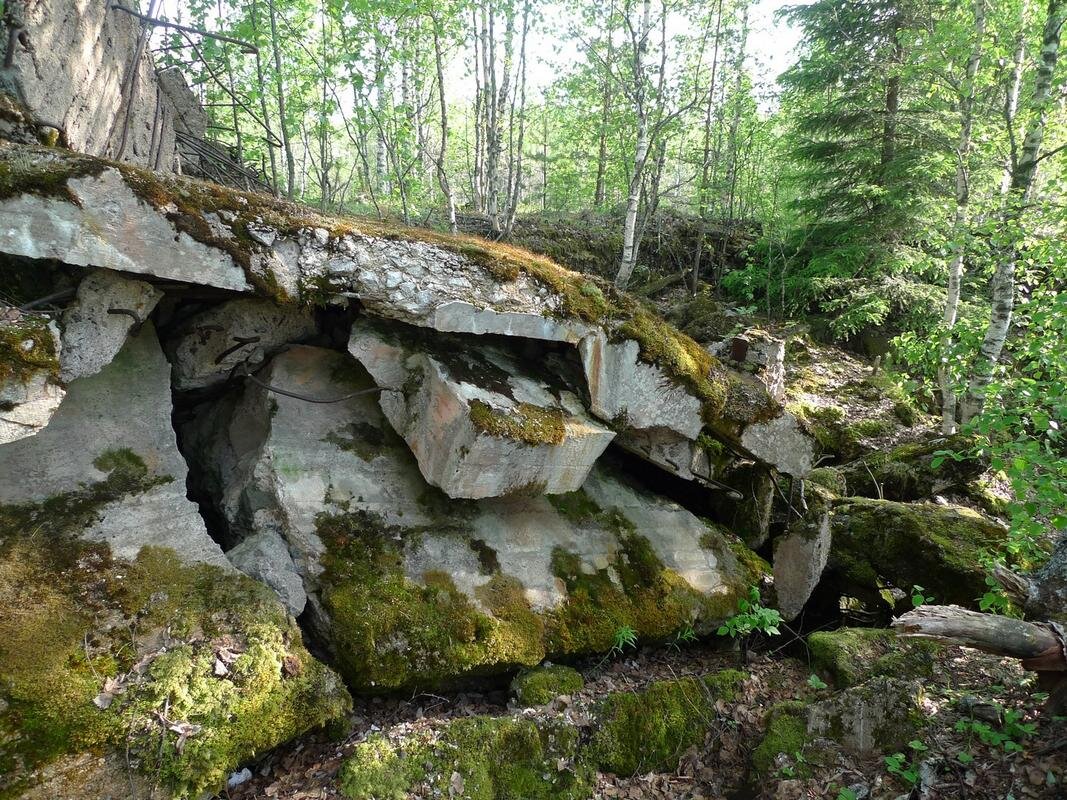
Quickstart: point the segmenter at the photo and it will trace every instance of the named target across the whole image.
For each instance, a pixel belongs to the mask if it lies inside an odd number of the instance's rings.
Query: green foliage
[[[638,638],[636,631],[627,624],[616,629],[613,635],[613,640],[612,647],[610,652],[616,655],[621,655],[626,648],[636,649]]]
[[[1015,710],[998,707],[1002,721],[998,730],[987,722],[971,719],[960,719],[954,727],[957,732],[968,734],[968,741],[975,737],[984,744],[993,748],[1001,748],[1006,752],[1019,752],[1023,750],[1022,741],[1036,732],[1036,724],[1023,722],[1021,712]]]
[[[761,603],[761,598],[759,588],[754,586],[749,589],[748,596],[738,599],[737,612],[726,619],[718,629],[718,635],[734,638],[746,638],[757,632],[774,636],[779,634],[778,626],[782,621],[780,613],[775,609],[764,607]]]

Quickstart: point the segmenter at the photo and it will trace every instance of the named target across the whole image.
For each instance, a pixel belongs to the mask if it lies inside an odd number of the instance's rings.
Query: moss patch
[[[987,468],[981,459],[969,458],[958,461],[947,458],[936,468],[932,466],[935,452],[945,450],[964,452],[973,449],[974,441],[966,436],[957,436],[949,439],[938,439],[931,442],[909,443],[889,450],[872,453],[855,462],[839,467],[839,474],[846,483],[850,494],[859,496],[874,497],[890,500],[909,501],[927,498],[936,492],[952,488],[961,488],[981,474]]]
[[[525,707],[546,705],[558,696],[574,694],[584,688],[584,680],[579,672],[573,668],[561,665],[540,666],[533,670],[521,673],[512,681],[511,689],[517,703]]]
[[[179,798],[219,789],[230,771],[265,750],[346,712],[351,701],[336,676],[304,650],[298,628],[267,587],[246,577],[211,566],[181,564],[171,550],[145,547],[133,562],[112,560],[105,545],[83,542],[73,535],[95,507],[135,489],[145,478],[141,461],[128,451],[110,451],[97,460],[112,472],[107,480],[45,503],[0,509],[0,727],[0,796],[15,796],[29,784],[34,770],[64,755],[113,748],[127,754],[132,767]]]
[[[323,599],[330,616],[340,669],[352,687],[366,692],[385,692],[402,688],[446,685],[468,675],[538,664],[544,657],[542,626],[526,602],[516,580],[496,575],[484,589],[493,615],[480,610],[443,573],[430,575],[423,586],[405,577],[402,567],[402,551],[394,542],[419,533],[387,527],[379,518],[363,511],[334,516],[320,515],[317,530],[328,548],[324,558]]]
[[[588,767],[575,764],[578,747],[578,730],[564,723],[518,718],[480,716],[454,720],[433,735],[425,734],[397,744],[377,735],[356,746],[351,757],[343,764],[337,779],[342,792],[354,800],[400,800],[409,796],[416,787],[425,787],[436,796],[458,796],[478,800],[575,800],[591,796],[594,775]]]
[[[615,693],[605,698],[597,708],[598,725],[588,749],[587,758],[601,770],[628,777],[646,771],[668,771],[676,768],[680,757],[689,747],[702,744],[705,735],[715,720],[714,704],[716,699],[731,700],[747,676],[733,669],[701,680],[693,677],[655,682],[642,691],[634,693]]]
[[[982,555],[998,546],[1006,535],[1004,529],[968,508],[927,504],[911,504],[860,498],[851,498],[835,502],[833,516],[833,543],[828,566],[843,576],[856,588],[874,597],[886,583],[905,590],[916,584],[922,586],[939,601],[972,607],[986,590]]]
[[[532,445],[560,445],[564,440],[565,431],[563,410],[557,408],[544,408],[528,403],[520,403],[513,409],[501,409],[493,407],[481,400],[470,401],[469,412],[471,421],[477,430],[491,436],[519,441]]]
[[[873,676],[888,676],[910,678],[932,676],[934,664],[933,656],[941,648],[934,642],[899,639],[893,631],[884,629],[842,628],[835,631],[812,632],[807,641],[813,668],[832,679],[839,688],[854,686]]]
[[[760,776],[771,776],[775,771],[778,758],[783,753],[795,764],[802,764],[809,739],[807,732],[807,705],[798,701],[787,701],[773,705],[768,713],[766,731],[762,740],[752,753],[752,766]]]
[[[54,379],[58,377],[59,365],[55,339],[44,317],[27,315],[14,322],[0,322],[0,386],[12,381],[26,384],[33,376],[42,372]]]

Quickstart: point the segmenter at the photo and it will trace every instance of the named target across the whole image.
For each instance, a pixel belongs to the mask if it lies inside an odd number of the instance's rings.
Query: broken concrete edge
[[[133,194],[166,219],[175,232],[223,253],[245,274],[245,286],[228,283],[228,288],[257,293],[282,303],[329,304],[339,300],[326,274],[291,276],[279,275],[270,248],[279,237],[295,241],[313,239],[326,251],[337,250],[346,240],[418,243],[460,259],[469,268],[503,286],[523,278],[552,295],[538,312],[557,319],[567,331],[548,334],[551,339],[573,341],[575,325],[599,328],[613,341],[637,341],[640,360],[657,368],[665,378],[698,399],[704,420],[719,420],[727,406],[732,383],[717,360],[687,336],[674,329],[643,304],[600,279],[566,270],[548,259],[508,245],[363,219],[333,217],[266,195],[240,191],[57,149],[8,145],[0,151],[0,201],[28,194],[79,205],[79,199],[69,184],[74,179],[98,176],[113,169]],[[537,333],[528,325],[520,332],[527,337]],[[408,319],[416,324],[431,325],[427,319]]]

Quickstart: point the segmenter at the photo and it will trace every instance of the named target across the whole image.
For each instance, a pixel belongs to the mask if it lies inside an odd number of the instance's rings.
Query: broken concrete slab
[[[131,280],[109,270],[94,270],[79,283],[75,300],[65,309],[62,318],[62,348],[60,378],[66,382],[94,374],[111,361],[123,346],[130,330],[141,326],[164,294],[144,281]]]
[[[798,479],[806,476],[815,465],[814,440],[803,432],[795,416],[787,411],[773,418],[746,426],[741,434],[740,440],[741,446],[762,462],[772,465],[779,471]]]
[[[388,328],[365,318],[354,323],[348,348],[383,389],[380,402],[386,417],[411,448],[427,481],[452,497],[476,499],[519,494],[554,494],[572,491],[581,486],[594,463],[616,434],[587,416],[578,396],[563,385],[549,383],[503,348],[486,344],[464,349],[464,342],[440,338],[430,341],[394,326]]]
[[[61,341],[58,328],[44,316],[25,314],[13,308],[0,310],[0,445],[33,436],[48,424],[66,393],[59,381],[59,358],[61,350]]]
[[[266,530],[249,537],[226,553],[226,557],[238,570],[270,586],[292,615],[297,616],[304,610],[307,598],[302,581],[284,540],[276,531]]]
[[[180,231],[162,214],[136,195],[116,168],[92,165],[98,173],[69,178],[65,185],[70,199],[26,193],[3,199],[0,203],[0,252],[39,259],[54,259],[73,266],[90,266],[239,291],[251,290],[242,269],[226,251],[201,243],[184,231]],[[61,155],[36,151],[29,154],[7,155],[8,159],[30,160],[36,170],[62,169]]]
[[[540,661],[547,653],[576,654],[607,650],[617,624],[630,624],[645,638],[667,637],[684,623],[705,630],[729,613],[753,579],[734,551],[738,544],[678,506],[627,484],[609,470],[596,466],[580,491],[562,495],[455,500],[427,483],[406,443],[393,431],[374,394],[353,394],[376,386],[370,376],[348,355],[320,348],[296,346],[276,355],[258,376],[264,383],[315,398],[349,398],[333,404],[310,404],[249,383],[227,403],[217,403],[197,414],[183,433],[188,452],[236,542],[269,530],[283,538],[308,597],[304,618],[335,651],[352,684],[370,691],[414,685],[446,685],[473,670],[486,674]],[[430,625],[443,605],[448,606],[447,619]],[[429,641],[444,631],[452,638],[446,643]]]
[[[801,612],[820,580],[830,555],[832,540],[830,517],[830,501],[827,493],[813,485],[808,498],[808,506],[803,517],[793,520],[786,533],[774,539],[773,552],[773,571],[778,610],[787,621],[795,619]]]
[[[771,396],[779,403],[785,403],[785,341],[771,335],[759,328],[750,328],[735,336],[709,345],[708,350],[725,363],[736,369],[752,374],[766,387]]]
[[[666,428],[688,439],[696,439],[704,425],[701,402],[684,388],[675,384],[658,366],[639,360],[640,347],[638,342],[629,339],[618,342],[610,341],[603,331],[589,335],[580,342],[579,346],[590,395],[590,410],[601,419],[636,429]]]
[[[187,499],[185,491],[187,467],[178,451],[170,418],[169,368],[149,322],[136,336],[131,336],[114,360],[95,374],[70,383],[67,394],[48,426],[32,437],[0,446],[0,505],[28,507],[61,497],[81,497],[91,513],[86,513],[79,536],[108,543],[117,557],[134,558],[145,544],[172,547],[183,560],[229,566],[220,548],[208,535],[196,506]],[[33,513],[48,513],[48,505]]]
[[[225,380],[239,364],[254,372],[276,350],[286,344],[299,342],[313,337],[317,332],[314,313],[306,307],[278,304],[258,298],[240,298],[219,304],[189,319],[169,341],[167,349],[174,367],[173,372],[175,390],[184,391],[200,388]]]

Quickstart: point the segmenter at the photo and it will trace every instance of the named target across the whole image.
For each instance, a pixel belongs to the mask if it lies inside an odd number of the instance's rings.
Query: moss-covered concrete
[[[770,777],[776,770],[778,757],[783,754],[789,758],[792,769],[803,771],[803,765],[807,758],[809,739],[807,732],[807,705],[800,701],[786,701],[773,705],[767,715],[766,730],[760,744],[753,750],[751,758],[753,768],[759,776]]]
[[[453,720],[437,730],[395,743],[378,734],[357,745],[342,767],[337,780],[343,794],[353,800],[404,800],[419,786],[436,796],[463,797],[472,800],[578,800],[592,796],[594,774],[589,767],[578,762],[579,729],[561,722],[517,718],[480,716]]]
[[[911,504],[862,498],[837,500],[833,506],[833,541],[828,567],[849,583],[851,589],[877,602],[880,591],[890,585],[908,592],[914,584],[924,587],[926,594],[941,602],[973,607],[985,591],[984,555],[998,547],[1006,535],[1002,527],[969,508],[928,504]]]
[[[841,628],[834,631],[817,631],[808,636],[807,643],[812,667],[821,674],[833,680],[837,687],[842,688],[856,685],[874,676],[889,676],[905,678],[929,677],[933,673],[934,657],[940,646],[933,642],[899,639],[893,631],[885,629],[855,628]]]
[[[194,797],[221,787],[230,771],[267,749],[347,712],[351,700],[337,677],[304,649],[299,630],[267,587],[241,575],[207,565],[187,566],[171,550],[144,547],[134,562],[112,559],[105,545],[81,541],[76,534],[102,504],[155,485],[138,456],[127,449],[103,452],[96,463],[111,472],[105,480],[39,503],[0,508],[0,797],[16,797],[32,780],[36,770],[56,760],[86,752],[120,751],[132,768],[177,797]]]
[[[737,599],[747,593],[749,573],[734,553],[749,553],[742,544],[709,533],[711,546],[725,574],[738,577],[715,593],[703,595],[660,561],[649,543],[620,513],[602,511],[583,491],[554,499],[578,525],[587,522],[614,532],[620,546],[611,564],[591,572],[578,555],[559,547],[552,554],[552,569],[567,592],[559,605],[536,611],[529,606],[524,587],[516,577],[500,573],[490,554],[484,553],[462,521],[446,516],[425,529],[390,526],[373,514],[361,512],[319,516],[317,530],[326,547],[321,597],[331,620],[331,631],[340,669],[351,686],[358,691],[384,693],[405,689],[457,686],[476,676],[534,667],[546,659],[608,652],[620,627],[632,628],[642,643],[664,642],[686,627],[708,633],[735,611]],[[455,536],[471,544],[490,580],[473,591],[474,599],[459,590],[447,574],[434,572],[413,578],[404,574],[405,549],[431,530],[436,536],[452,527]]]
[[[526,707],[546,705],[556,698],[565,695],[569,695],[582,690],[584,686],[584,680],[580,672],[570,667],[562,665],[546,665],[521,673],[512,681],[511,690],[517,704]]]
[[[268,195],[243,192],[177,176],[155,173],[132,166],[43,148],[11,147],[0,153],[0,199],[30,192],[75,200],[67,188],[68,179],[98,173],[108,167],[118,170],[135,194],[168,218],[175,228],[202,243],[228,253],[258,293],[280,302],[327,303],[330,299],[328,286],[311,282],[301,288],[300,297],[290,297],[273,274],[252,268],[252,255],[261,249],[249,232],[249,226],[265,225],[287,236],[311,229],[325,229],[331,238],[353,235],[429,244],[457,254],[486,269],[499,282],[513,282],[522,274],[548,289],[558,299],[554,305],[562,317],[602,326],[613,338],[637,341],[641,360],[659,367],[663,373],[702,401],[705,419],[716,420],[723,412],[728,390],[724,368],[697,343],[664,321],[650,307],[601,279],[570,271],[547,258],[513,246],[467,236],[458,236],[363,218],[333,217]],[[205,214],[220,214],[220,222],[209,222]]]
[[[11,381],[25,383],[35,375],[42,373],[58,381],[59,364],[55,338],[48,326],[47,319],[41,316],[25,315],[17,321],[0,322],[0,387]]]
[[[734,670],[728,670],[700,679],[692,677],[655,682],[639,692],[610,694],[597,707],[597,728],[589,744],[585,757],[603,771],[629,776],[642,772],[674,770],[680,757],[689,747],[701,744],[716,718],[714,707],[716,700],[733,701],[747,674]]]
[[[847,485],[847,492],[852,495],[900,501],[911,501],[929,498],[935,492],[962,488],[981,474],[988,466],[979,458],[968,458],[958,461],[946,457],[936,469],[933,465],[935,452],[945,450],[964,452],[973,449],[974,441],[966,436],[956,436],[947,439],[905,444],[889,450],[874,452],[854,462],[839,467],[838,472]]]
[[[470,402],[469,411],[471,422],[477,430],[491,436],[521,441],[531,445],[561,445],[565,436],[564,415],[561,408],[545,408],[528,403],[519,403],[514,410],[505,410],[494,408],[484,401],[475,399]]]

